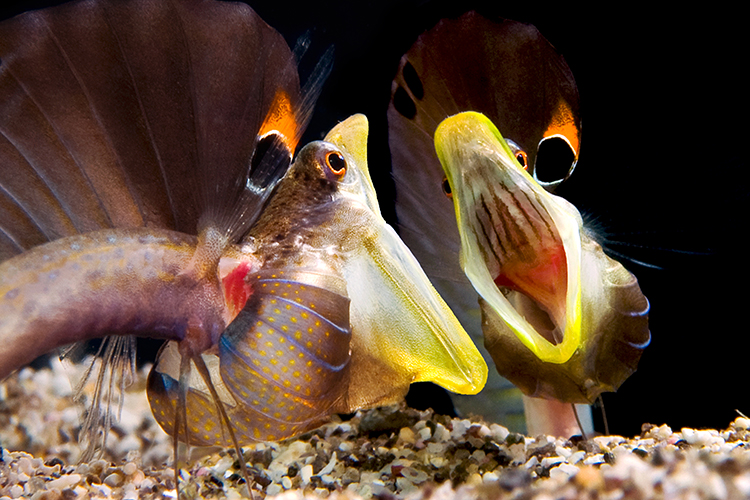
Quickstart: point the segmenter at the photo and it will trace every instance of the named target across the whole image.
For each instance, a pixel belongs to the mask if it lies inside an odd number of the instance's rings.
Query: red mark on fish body
[[[252,269],[251,263],[246,261],[234,261],[231,263],[226,262],[222,258],[221,271],[221,281],[224,293],[227,309],[231,317],[229,321],[237,316],[242,309],[252,293],[252,287],[245,279]],[[224,266],[233,264],[237,262],[225,275],[224,270]]]

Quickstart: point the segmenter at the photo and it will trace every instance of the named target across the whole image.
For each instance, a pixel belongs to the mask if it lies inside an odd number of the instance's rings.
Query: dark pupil
[[[526,168],[527,166],[526,164],[526,160],[524,155],[519,153],[519,154],[516,155],[516,158],[518,162],[522,167]]]
[[[339,171],[346,167],[346,162],[343,156],[339,153],[330,153],[328,156],[328,163],[331,169],[335,171]]]
[[[443,190],[446,195],[451,195],[452,193],[451,188],[449,182],[447,178],[444,178],[442,182],[442,188]]]

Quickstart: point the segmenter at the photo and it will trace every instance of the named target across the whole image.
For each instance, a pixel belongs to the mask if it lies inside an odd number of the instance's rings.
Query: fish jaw
[[[635,278],[618,263],[605,255],[600,246],[583,232],[580,214],[570,203],[547,192],[518,165],[504,140],[490,120],[478,113],[466,112],[447,119],[436,129],[435,140],[437,153],[449,182],[461,238],[461,265],[479,295],[485,343],[500,373],[530,396],[553,398],[567,402],[590,402],[602,392],[615,390],[635,370],[640,354],[650,340],[647,322],[648,302],[642,294]]]
[[[435,135],[436,149],[451,187],[461,241],[461,264],[470,281],[480,295],[508,321],[514,333],[523,344],[545,362],[561,364],[571,357],[580,340],[580,270],[579,217],[573,207],[563,200],[548,194],[520,167],[500,134],[491,122],[480,113],[466,112],[447,119],[437,128]],[[519,293],[530,298],[537,311],[522,316],[507,297]],[[548,332],[544,326],[551,325]]]
[[[337,213],[340,227],[346,228],[348,242],[344,249],[346,256],[344,272],[351,301],[351,317],[353,333],[353,374],[359,366],[381,378],[381,386],[388,378],[395,390],[387,397],[382,397],[378,403],[395,402],[404,394],[409,383],[420,381],[432,381],[454,392],[473,395],[481,390],[487,379],[487,366],[468,335],[443,300],[435,290],[413,255],[396,233],[382,218],[367,163],[368,122],[364,115],[354,115],[331,130],[325,140],[340,148],[350,166],[351,178],[344,179],[340,187],[343,208]],[[354,380],[349,402],[352,408],[371,398],[373,381],[363,377]]]

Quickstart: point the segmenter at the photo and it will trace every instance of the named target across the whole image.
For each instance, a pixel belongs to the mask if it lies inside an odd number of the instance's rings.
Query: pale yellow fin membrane
[[[432,381],[454,392],[474,395],[485,385],[487,374],[487,366],[468,335],[445,303],[432,286],[414,257],[395,232],[381,216],[367,164],[367,145],[368,123],[364,115],[355,115],[332,129],[325,139],[340,148],[350,166],[359,173],[359,182],[339,189],[348,190],[353,200],[366,205],[371,213],[362,233],[356,236],[360,243],[352,255],[348,256],[344,271],[351,301],[351,318],[353,334],[353,379],[349,397],[351,406],[379,396],[382,401],[388,401],[405,392],[411,382]],[[374,386],[383,384],[383,380],[389,380],[398,387],[391,398],[382,396],[382,389]],[[360,374],[357,364],[373,372],[371,376]]]

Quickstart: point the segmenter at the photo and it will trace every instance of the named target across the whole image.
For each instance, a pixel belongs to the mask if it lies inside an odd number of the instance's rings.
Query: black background
[[[620,7],[572,8],[570,2],[551,6],[528,3],[472,2],[360,1],[303,2],[255,1],[250,3],[269,24],[283,33],[291,45],[307,29],[313,34],[312,58],[332,43],[336,49],[335,65],[305,139],[319,139],[337,122],[356,112],[366,113],[371,122],[370,165],[387,219],[394,220],[385,116],[390,94],[390,84],[400,57],[420,33],[445,16],[455,16],[476,7],[487,14],[533,23],[564,56],[577,80],[582,102],[583,127],[581,157],[575,173],[560,189],[609,239],[627,244],[610,247],[635,259],[663,267],[659,270],[627,262],[651,303],[650,323],[653,341],[643,356],[639,371],[616,393],[604,396],[612,433],[637,434],[644,422],[681,427],[724,427],[736,416],[735,408],[750,414],[748,391],[748,287],[747,244],[746,124],[748,110],[746,69],[748,46],[739,14],[712,2],[708,11],[654,10],[628,3]],[[0,7],[0,19],[28,9],[61,2],[26,1]]]

